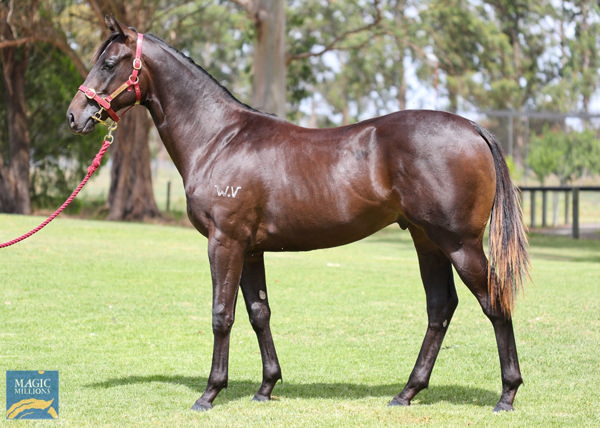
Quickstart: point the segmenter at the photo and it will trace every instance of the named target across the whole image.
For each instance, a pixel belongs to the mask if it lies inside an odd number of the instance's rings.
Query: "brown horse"
[[[142,36],[107,16],[107,23],[113,33],[98,50],[93,68],[68,109],[67,118],[73,133],[90,133],[97,121],[117,116],[115,112],[134,104],[137,99],[149,110],[163,142],[182,177],[186,193],[189,218],[198,231],[207,237],[213,289],[212,320],[214,343],[212,365],[206,389],[192,408],[196,410],[210,409],[217,394],[227,385],[230,334],[238,291],[241,287],[252,327],[256,331],[263,364],[263,380],[254,400],[268,400],[281,372],[271,333],[263,254],[267,251],[302,251],[342,245],[364,238],[393,223],[410,231],[417,252],[427,303],[428,326],[418,359],[404,389],[389,404],[409,405],[412,398],[428,384],[433,367],[458,300],[453,279],[452,266],[477,299],[495,331],[501,366],[502,394],[494,410],[511,410],[521,378],[511,318],[513,298],[528,270],[527,242],[516,192],[496,140],[483,127],[453,114],[430,111],[402,111],[349,126],[319,130],[299,127],[238,102],[230,93],[194,62],[153,35]],[[485,227],[490,217],[489,264],[482,246]]]

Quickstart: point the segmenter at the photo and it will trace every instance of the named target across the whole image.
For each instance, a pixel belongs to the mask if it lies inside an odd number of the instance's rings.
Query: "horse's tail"
[[[508,168],[497,141],[491,133],[479,125],[474,123],[476,129],[489,146],[493,157],[496,174],[496,192],[491,214],[489,236],[488,290],[492,308],[499,304],[504,314],[510,317],[513,306],[515,295],[523,286],[523,280],[529,277],[529,259],[527,251],[528,244],[518,192],[511,180]]]

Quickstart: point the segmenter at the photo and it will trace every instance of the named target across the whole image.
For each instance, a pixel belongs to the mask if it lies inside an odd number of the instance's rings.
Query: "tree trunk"
[[[108,220],[118,220],[139,221],[161,216],[155,201],[152,186],[149,143],[148,145],[148,136],[152,122],[143,108],[135,107],[121,119],[115,140],[112,146],[112,157],[111,182],[108,200],[109,208]]]
[[[150,162],[151,158],[148,141],[149,133],[152,123],[144,109],[140,107],[135,107],[120,120],[112,150],[111,157],[112,162],[110,187],[108,199],[109,213],[107,219],[112,220],[138,221],[162,216],[155,202],[153,193]],[[110,0],[87,0],[104,31],[104,15],[113,14],[118,19],[134,27],[139,31],[144,32],[151,21],[157,6],[138,0],[133,0],[129,2],[117,2]]]
[[[0,57],[6,90],[6,96],[9,156],[8,167],[0,161],[0,212],[27,214],[31,212],[29,189],[30,180],[29,173],[29,158],[30,140],[27,123],[25,92],[25,73],[28,67],[30,48],[27,44],[20,47],[11,46],[0,49]],[[6,20],[2,19],[0,23],[0,32],[5,40],[13,40],[13,33]]]
[[[252,106],[269,113],[273,113],[282,118],[286,117],[286,75],[285,52],[285,24],[286,20],[285,13],[285,2],[281,0],[255,0],[254,5],[254,18],[257,34],[255,45],[253,72],[253,90],[251,102]]]

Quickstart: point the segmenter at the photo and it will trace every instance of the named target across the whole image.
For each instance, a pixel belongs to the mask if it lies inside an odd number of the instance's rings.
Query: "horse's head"
[[[90,133],[97,122],[102,122],[109,118],[118,121],[118,117],[115,112],[139,102],[145,88],[141,59],[141,39],[135,31],[121,24],[113,16],[107,16],[105,20],[108,28],[113,32],[98,49],[93,59],[95,63],[82,86],[74,97],[67,112],[67,119],[72,132],[82,134]]]

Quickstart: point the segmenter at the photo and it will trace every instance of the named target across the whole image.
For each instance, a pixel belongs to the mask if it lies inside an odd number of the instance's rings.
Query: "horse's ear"
[[[124,39],[127,37],[124,31],[123,32],[123,27],[115,18],[112,14],[110,15],[106,15],[105,18],[105,23],[108,29],[112,31],[114,33],[119,33]]]

